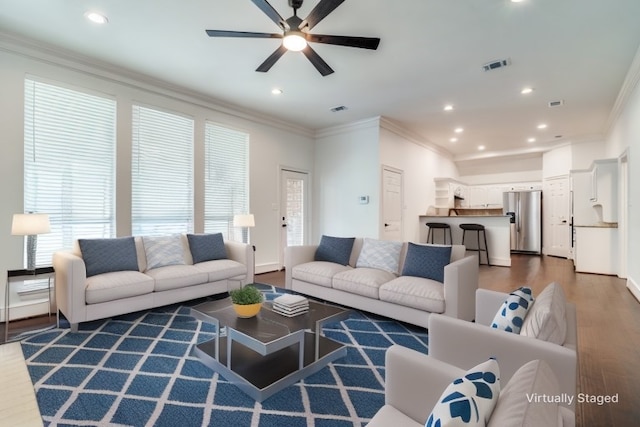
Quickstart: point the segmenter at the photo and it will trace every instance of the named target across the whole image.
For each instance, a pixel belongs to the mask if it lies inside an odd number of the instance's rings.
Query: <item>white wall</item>
[[[376,118],[344,126],[324,130],[317,135],[315,147],[315,175],[313,181],[314,242],[318,242],[322,234],[335,236],[352,237],[378,237],[380,192],[379,120]],[[369,204],[359,204],[358,196],[369,196]]]
[[[23,212],[23,143],[24,77],[28,74],[75,89],[86,90],[115,97],[118,105],[116,201],[117,235],[130,234],[130,199],[131,105],[139,103],[193,116],[196,125],[195,146],[195,232],[203,231],[203,217],[204,195],[202,185],[198,183],[203,173],[204,134],[201,128],[207,120],[248,132],[250,136],[250,208],[256,219],[256,227],[252,230],[251,239],[257,248],[256,267],[278,265],[280,229],[279,214],[279,165],[285,165],[313,173],[313,135],[310,131],[243,111],[236,111],[216,104],[212,101],[124,75],[117,75],[96,66],[73,62],[30,51],[15,53],[0,45],[0,144],[1,148],[0,163],[0,236],[0,277],[6,277],[6,270],[22,268],[23,239],[9,235],[13,213]],[[4,278],[0,287],[4,299]]]
[[[534,153],[517,156],[485,158],[474,160],[456,162],[460,175],[460,181],[464,182],[469,185],[496,184],[527,182],[542,182],[542,153]]]
[[[572,168],[572,149],[570,145],[566,145],[543,153],[543,178],[549,178],[567,175]]]

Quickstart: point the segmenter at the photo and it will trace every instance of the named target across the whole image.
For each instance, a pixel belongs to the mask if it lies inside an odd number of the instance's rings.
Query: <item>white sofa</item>
[[[452,245],[450,263],[444,267],[444,282],[418,277],[400,275],[405,261],[408,243],[403,241],[400,253],[398,271],[393,273],[372,268],[355,267],[363,245],[363,238],[356,238],[352,249],[349,264],[345,265],[322,261],[313,261],[318,245],[292,246],[285,248],[286,288],[310,296],[399,320],[426,328],[430,313],[438,313],[470,321],[474,319],[475,293],[478,286],[478,267],[477,258],[465,255],[465,247],[461,245]]]
[[[465,370],[410,349],[394,344],[387,350],[385,366],[385,404],[367,425],[369,427],[423,427],[444,390],[453,380],[462,376]],[[527,400],[527,395],[533,395],[558,396],[559,389],[552,372],[543,362],[536,361],[521,367],[512,384],[507,382],[500,374],[501,390],[496,404],[487,423],[488,427],[520,426],[571,427],[575,426],[575,414],[571,410],[554,403],[539,403]]]
[[[55,289],[57,309],[64,315],[71,325],[72,331],[77,331],[79,323],[96,320],[226,292],[252,282],[254,275],[254,253],[251,245],[230,241],[224,241],[227,258],[202,262],[194,264],[187,237],[185,234],[179,236],[183,253],[181,264],[148,269],[143,237],[135,237],[135,255],[137,259],[138,271],[113,271],[87,277],[87,270],[77,240],[73,250],[55,252],[53,256],[53,266],[55,270]]]
[[[495,315],[509,294],[478,288],[476,295],[476,323],[471,323],[443,316],[432,316],[429,320],[429,355],[439,360],[445,361],[463,369],[467,369],[490,357],[495,357],[500,364],[501,376],[503,380],[508,380],[520,366],[531,360],[540,359],[548,363],[558,379],[561,393],[574,398],[571,402],[563,401],[564,406],[574,409],[577,386],[577,329],[576,308],[574,304],[565,301],[566,337],[562,345],[523,335],[504,331],[490,327]],[[534,300],[533,307],[538,302]],[[531,314],[532,307],[527,315]]]

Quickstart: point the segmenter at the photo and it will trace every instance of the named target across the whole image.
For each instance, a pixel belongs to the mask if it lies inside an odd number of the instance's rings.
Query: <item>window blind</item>
[[[248,171],[249,135],[243,132],[226,128],[207,122],[205,126],[205,221],[204,228],[207,233],[221,232],[228,239],[248,243],[248,230],[233,228],[233,215],[248,213],[248,196]]]
[[[132,163],[132,234],[137,235],[158,235],[193,231],[193,158],[194,120],[185,117],[141,106],[133,105]]]
[[[50,214],[51,233],[38,236],[36,266],[51,265],[52,253],[61,249],[73,247],[73,239],[80,237],[113,237],[115,233],[114,201],[116,125],[116,101],[107,97],[97,96],[32,80],[27,78],[25,84],[24,151],[24,211]]]

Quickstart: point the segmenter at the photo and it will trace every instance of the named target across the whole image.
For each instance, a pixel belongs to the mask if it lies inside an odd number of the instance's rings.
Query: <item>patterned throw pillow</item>
[[[176,235],[151,237],[149,236],[142,237],[147,261],[147,271],[156,268],[171,265],[176,265],[185,264],[183,252],[184,252],[181,236],[178,234]]]
[[[133,237],[124,237],[122,238],[88,239],[79,239],[78,242],[86,270],[86,277],[90,277],[96,275],[109,272],[120,271],[139,271],[135,242]]]
[[[492,321],[491,327],[519,334],[528,311],[534,300],[532,294],[532,290],[525,286],[511,292],[502,305]]]
[[[213,234],[187,234],[188,241],[194,264],[202,262],[223,259],[227,259],[228,257],[222,233],[215,233]]]
[[[495,359],[489,359],[466,372],[464,376],[455,380],[445,389],[426,422],[425,427],[479,426],[484,427],[489,419],[497,402],[500,390],[499,366]]]
[[[323,261],[332,262],[347,266],[349,262],[355,238],[342,238],[322,235],[320,243],[316,250],[314,260],[317,261]]]
[[[402,242],[388,241],[364,238],[363,246],[357,261],[356,267],[362,267],[378,269],[388,271],[398,275],[399,261],[402,246]]]
[[[452,246],[420,245],[409,242],[402,274],[404,276],[415,276],[435,280],[442,283],[444,282],[444,267],[450,263]]]

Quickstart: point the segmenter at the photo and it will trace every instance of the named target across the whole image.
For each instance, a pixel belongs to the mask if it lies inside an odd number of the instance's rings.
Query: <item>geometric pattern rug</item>
[[[55,329],[32,336],[22,341],[22,347],[44,424],[48,426],[149,426],[290,427],[363,427],[384,403],[384,358],[386,348],[395,343],[427,353],[428,339],[425,329],[354,310],[347,320],[326,325],[324,331],[326,336],[347,345],[347,356],[333,362],[316,373],[260,402],[255,401],[189,354],[193,345],[213,338],[213,326],[189,317],[189,302],[79,325],[80,329],[76,334],[67,329]],[[278,295],[272,289],[265,292],[269,300]]]

